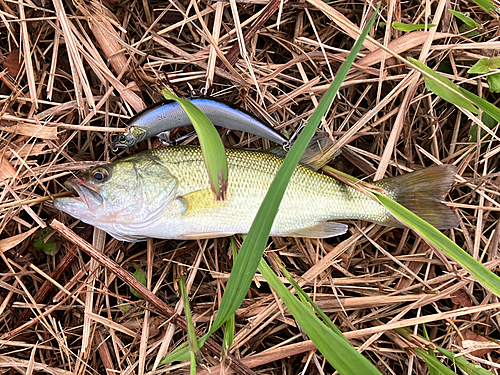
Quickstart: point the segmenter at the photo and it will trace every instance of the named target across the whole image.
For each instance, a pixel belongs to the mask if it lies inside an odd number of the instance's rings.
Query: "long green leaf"
[[[449,360],[453,361],[457,366],[468,374],[473,375],[491,375],[491,372],[490,372],[478,365],[471,363],[464,358],[457,356],[452,352],[438,346],[436,346],[436,350],[439,351],[442,355],[446,356]]]
[[[481,120],[485,126],[493,132],[493,130],[499,123],[494,119],[484,110],[481,116]],[[470,142],[472,143],[476,143],[478,139],[478,124],[473,124],[469,130]],[[484,141],[491,139],[491,134],[487,134],[487,132],[483,129],[481,129],[480,134],[480,139]]]
[[[453,82],[437,73],[418,60],[410,57],[407,57],[409,61],[430,75],[444,84],[444,86],[433,80],[427,77],[424,77],[426,87],[431,91],[443,99],[453,104],[466,109],[475,114],[479,113],[478,109],[468,100],[462,97],[459,92],[459,88]]]
[[[482,98],[460,87],[456,86],[453,82],[434,71],[418,60],[408,57],[409,61],[448,87],[445,87],[432,79],[424,76],[426,87],[430,90],[443,99],[451,103],[466,109],[475,114],[479,114],[479,111],[477,107],[486,112],[494,119],[498,122],[500,122],[500,109]]]
[[[496,7],[492,1],[488,0],[473,0],[474,2],[484,10],[488,12],[492,12],[496,10]]]
[[[465,24],[472,29],[473,28],[477,28],[481,27],[481,25],[468,16],[463,13],[453,10],[450,9],[449,12],[459,19]]]
[[[262,203],[249,232],[241,248],[228,281],[218,314],[209,334],[215,332],[241,305],[250,286],[266,246],[272,225],[288,183],[303,153],[316,130],[322,118],[328,110],[336,94],[347,74],[369,30],[373,24],[374,16],[363,32],[339,70],[337,75],[329,88],[324,95],[317,108],[287,155],[283,164],[273,181]]]
[[[226,356],[232,345],[234,340],[235,330],[235,314],[232,314],[229,320],[225,324],[224,329],[225,327],[222,346],[222,357],[224,360]],[[233,235],[232,237],[231,235],[230,240],[233,255],[233,259],[236,259],[238,255],[238,249],[236,241]]]
[[[467,98],[481,109],[486,112],[494,119],[498,122],[500,122],[500,109],[494,105],[482,98],[462,88],[459,88],[459,91]]]
[[[498,296],[500,296],[500,278],[481,264],[442,233],[431,225],[401,205],[382,194],[373,192],[380,203],[405,225],[417,232],[421,237],[441,251],[446,255],[459,263],[484,286],[489,289]]]
[[[430,348],[426,351],[418,347],[409,347],[413,352],[420,357],[427,363],[428,367],[429,375],[441,375],[439,374],[448,375],[456,375],[456,373],[447,367],[442,363],[438,360],[433,350]],[[411,342],[410,332],[409,328],[398,328],[394,330]],[[429,343],[429,345],[433,344],[428,339],[426,330],[425,325],[421,325],[424,332],[425,338]]]
[[[190,308],[189,299],[184,275],[181,275],[179,282],[181,297],[183,302],[185,315],[188,328],[188,338],[190,354],[191,364],[191,374],[196,373],[196,364],[197,360],[200,356],[198,342]]]
[[[391,25],[392,28],[405,32],[409,32],[418,30],[422,30],[437,26],[435,25],[437,24],[426,24],[428,25],[422,24],[407,24],[399,22],[393,22]]]
[[[199,138],[201,148],[209,176],[209,181],[216,200],[224,200],[227,192],[228,174],[228,168],[226,156],[222,141],[217,131],[205,114],[192,103],[187,100],[178,97],[169,91],[164,89],[162,92],[165,98],[170,100],[174,100],[178,102],[187,114]]]
[[[428,366],[429,371],[429,375],[439,375],[440,372],[433,367],[432,366]],[[426,328],[425,324],[422,324],[422,328],[424,336],[427,341],[430,341]],[[428,355],[432,356],[432,357],[437,359],[436,355],[434,352],[432,348],[428,348],[427,351]]]
[[[329,329],[340,337],[348,342],[342,333],[334,324],[322,310],[314,302],[305,292],[300,286],[293,278],[285,268],[282,268],[282,272],[285,276],[288,279],[299,295],[309,303],[320,317]]]
[[[321,322],[311,309],[294,296],[282,282],[265,261],[261,259],[259,269],[261,273],[269,284],[283,301],[298,323],[319,350],[333,367],[341,374],[381,374],[374,365],[352,347],[342,334],[333,331]]]
[[[469,362],[464,358],[457,356],[453,353],[431,342],[428,337],[426,332],[425,325],[423,325],[424,337],[419,336],[430,342],[429,344],[433,345],[436,349],[439,352],[450,360],[457,366],[463,370],[468,374],[473,375],[487,375],[492,373],[479,366]],[[408,328],[397,328],[394,330],[404,337],[410,340],[409,332],[413,332]]]
[[[422,349],[418,348],[411,348],[412,351],[420,357],[427,363],[429,372],[430,375],[442,374],[443,375],[456,375],[458,374],[447,367],[437,359],[432,351],[432,354]]]

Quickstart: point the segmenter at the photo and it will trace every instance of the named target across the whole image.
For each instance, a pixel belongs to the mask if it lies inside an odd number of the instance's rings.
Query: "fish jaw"
[[[83,219],[87,217],[96,210],[103,204],[103,198],[97,190],[87,184],[85,178],[75,178],[77,179],[72,179],[65,182],[65,186],[70,190],[78,194],[78,197],[70,197],[56,198],[54,201],[54,207],[71,215],[78,218]]]

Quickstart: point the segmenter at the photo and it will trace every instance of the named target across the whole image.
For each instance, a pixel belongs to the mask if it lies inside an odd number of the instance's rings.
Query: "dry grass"
[[[216,313],[232,265],[231,246],[227,239],[184,242],[158,240],[135,244],[122,243],[55,210],[47,198],[65,191],[61,182],[76,171],[160,144],[153,140],[116,155],[110,148],[110,133],[123,131],[126,119],[160,98],[160,86],[165,82],[179,95],[205,89],[266,119],[278,129],[290,132],[311,114],[374,6],[370,2],[270,1],[188,2],[91,0],[84,2],[0,0],[0,44],[3,68],[0,74],[0,173],[2,188],[0,203],[0,373],[99,374],[152,374],[162,356],[187,338],[176,286],[180,273],[186,273],[197,330],[205,332]],[[455,82],[496,104],[499,96],[489,93],[485,78],[469,75],[466,70],[482,57],[496,56],[499,19],[469,2],[404,2],[392,1],[382,11],[380,22],[435,23],[439,27],[409,35],[385,26],[376,27],[349,76],[321,130],[335,139],[344,152],[334,161],[334,167],[359,177],[380,178],[438,163],[458,164],[457,182],[449,197],[462,223],[448,235],[473,256],[495,270],[499,262],[499,138],[495,135],[480,146],[468,141],[472,118],[425,90],[422,76],[376,46],[376,40],[397,55],[417,57],[430,66],[441,64]],[[420,334],[424,322],[433,343],[458,353],[497,374],[499,367],[499,299],[409,231],[353,222],[348,235],[328,240],[272,238],[266,258],[277,271],[281,261],[353,343],[385,374],[425,374],[427,365],[407,349],[427,345],[415,335],[410,342],[393,330],[405,326]],[[199,373],[326,374],[334,372],[297,328],[294,320],[258,274],[238,314],[230,365],[220,369],[220,336],[207,343]],[[49,257],[34,247],[36,235],[56,217],[62,232],[48,237],[58,248]],[[471,40],[460,34],[460,23],[447,10],[467,12],[484,27]],[[147,287],[141,287],[145,300],[136,299],[124,282],[136,266],[147,273]],[[236,132],[222,132],[224,144],[268,148],[268,142]],[[171,365],[170,373],[188,373],[187,363]]]

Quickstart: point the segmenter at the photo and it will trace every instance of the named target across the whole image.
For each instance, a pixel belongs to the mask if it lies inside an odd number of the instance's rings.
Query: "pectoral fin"
[[[295,237],[318,238],[325,238],[337,236],[346,233],[348,227],[346,224],[324,221],[326,222],[320,222],[312,226],[304,228],[300,228],[291,232],[279,234],[283,236]]]
[[[212,210],[223,207],[228,201],[216,201],[213,194],[211,189],[207,188],[202,190],[195,191],[178,197],[176,198],[183,204],[183,215],[197,214],[209,212]]]

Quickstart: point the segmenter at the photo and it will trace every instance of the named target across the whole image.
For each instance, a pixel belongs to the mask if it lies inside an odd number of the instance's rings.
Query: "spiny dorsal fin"
[[[303,154],[301,158],[300,163],[316,171],[340,154],[340,150],[335,151],[334,148],[335,143],[329,137],[316,135],[312,137],[310,142]],[[284,158],[286,155],[286,151],[280,146],[278,146],[265,151]]]

